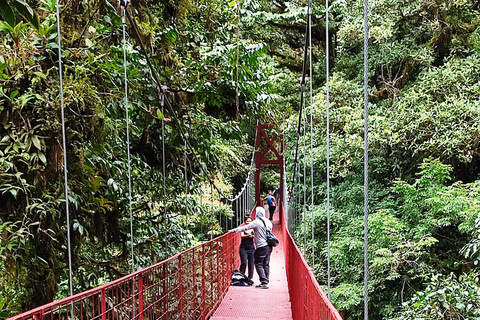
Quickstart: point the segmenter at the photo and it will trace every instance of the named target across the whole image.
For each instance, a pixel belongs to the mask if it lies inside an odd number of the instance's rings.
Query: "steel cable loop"
[[[61,114],[62,130],[63,161],[64,163],[64,174],[65,196],[66,215],[67,229],[67,247],[68,255],[69,277],[69,285],[70,295],[73,295],[73,287],[72,264],[71,238],[70,229],[69,195],[68,184],[68,175],[66,144],[65,112],[64,111],[64,92],[62,59],[61,32],[60,9],[60,5],[59,0],[57,0],[56,3],[57,32],[58,36],[58,65],[59,69],[60,103]],[[72,312],[73,315],[73,309]]]
[[[125,31],[126,22],[125,18],[126,14],[126,9],[129,3],[125,1],[126,2],[121,2],[122,18],[123,45],[124,83],[125,96],[124,100],[125,102],[126,122],[127,156],[128,180],[129,194],[128,192],[129,202],[130,228],[131,238],[131,250],[132,268],[132,272],[136,271],[135,270],[134,249],[133,222],[132,197],[131,169],[130,142],[130,126],[128,106],[128,87],[127,66],[126,29]]]
[[[330,216],[330,101],[329,78],[329,67],[330,69],[329,60],[329,5],[328,0],[326,0],[325,10],[326,18],[326,124],[327,128],[326,129],[327,157],[326,161],[327,173],[327,217],[327,295],[330,299],[331,279],[330,243],[330,223],[331,225]]]
[[[369,245],[368,238],[369,227],[368,226],[368,185],[369,181],[368,150],[369,146],[368,135],[369,126],[368,121],[368,116],[369,112],[368,105],[368,71],[369,67],[368,62],[368,48],[369,34],[368,19],[369,11],[368,0],[364,0],[364,319],[368,320],[368,287],[369,277],[368,254]]]

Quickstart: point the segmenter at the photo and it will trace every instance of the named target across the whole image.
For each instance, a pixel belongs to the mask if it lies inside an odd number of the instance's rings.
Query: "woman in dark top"
[[[251,285],[253,284],[254,266],[254,254],[255,250],[254,241],[254,229],[250,229],[241,232],[241,238],[242,238],[239,252],[240,254],[241,263],[240,267],[240,271],[244,276],[248,262],[248,279],[251,280],[247,283]],[[252,220],[250,216],[245,216],[244,222],[241,226],[249,224]]]

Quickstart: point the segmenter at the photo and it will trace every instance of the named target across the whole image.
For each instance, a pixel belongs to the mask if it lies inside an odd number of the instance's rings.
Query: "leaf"
[[[38,16],[36,14],[30,6],[25,1],[21,0],[13,0],[13,4],[17,10],[25,19],[27,21],[32,24],[33,27],[37,30],[39,29],[40,25]]]
[[[6,1],[2,0],[1,2],[0,0],[0,14],[5,21],[12,27],[14,26],[15,22],[15,17],[12,9],[8,4]]]
[[[86,46],[91,47],[94,45],[92,41],[88,38],[85,39]]]
[[[18,92],[20,91],[17,90],[13,91],[10,95],[10,100],[12,100],[20,93]],[[0,68],[1,70],[1,66]]]
[[[10,189],[9,191],[15,199],[16,199],[18,192],[18,190],[16,189]]]
[[[47,164],[47,161],[45,155],[43,153],[39,152],[38,155],[39,159],[45,164]]]
[[[7,33],[12,33],[13,31],[13,26],[12,26],[8,23],[4,21],[0,21],[0,31],[9,32]]]
[[[33,135],[32,137],[32,141],[35,146],[38,150],[41,150],[41,143],[38,137],[38,136]]]
[[[21,0],[16,0],[14,1],[13,2],[14,6],[20,11],[25,13],[31,16],[35,15],[34,14],[33,10],[25,1]]]
[[[38,260],[44,264],[48,266],[48,262],[46,260],[39,256],[37,256]]]
[[[160,110],[161,109],[157,109],[157,115],[160,120],[164,120],[165,119],[164,116]]]

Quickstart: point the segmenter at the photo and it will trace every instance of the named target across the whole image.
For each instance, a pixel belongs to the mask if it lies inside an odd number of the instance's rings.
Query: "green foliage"
[[[39,26],[39,19],[37,15],[26,1],[22,0],[5,0],[0,3],[0,16],[9,26],[14,27],[16,23],[14,22],[17,20],[24,19],[32,24],[37,30]]]
[[[471,259],[472,260],[474,265],[478,267],[480,260],[480,214],[475,221],[475,229],[473,232],[473,237],[462,249],[462,254],[463,252],[465,258],[467,259]]]
[[[55,0],[42,0],[34,10],[25,1],[11,0],[0,2],[0,185],[0,317],[68,295],[63,155],[67,152],[75,292],[101,284],[130,272],[130,245],[134,248],[136,269],[157,262],[186,247],[222,233],[231,222],[232,210],[205,181],[213,181],[223,193],[231,196],[248,171],[256,121],[277,123],[276,133],[287,135],[287,168],[291,168],[300,97],[298,82],[304,43],[306,2],[249,0],[237,2],[183,0],[138,2],[129,7],[140,30],[140,36],[127,24],[127,67],[130,146],[126,142],[122,25],[117,9],[108,1],[67,2],[62,8],[62,38],[67,148],[62,148]],[[371,309],[375,318],[411,317],[415,312],[440,312],[446,315],[443,303],[448,300],[449,309],[470,318],[468,300],[476,297],[458,293],[479,286],[474,274],[479,260],[478,118],[479,76],[478,3],[470,0],[382,0],[371,4],[370,29],[370,226]],[[363,108],[363,2],[354,0],[333,1],[329,7],[331,39],[330,130],[332,300],[350,318],[361,318],[363,263]],[[316,4],[313,11],[313,100],[304,112],[313,116],[313,132],[299,139],[302,147],[313,141],[312,159],[302,152],[300,166],[314,164],[314,213],[296,221],[295,234],[321,282],[326,283],[326,108],[324,88],[324,5]],[[162,107],[152,76],[153,71],[170,87],[168,97],[175,112]],[[262,186],[266,191],[277,184],[276,168],[267,168],[269,175]],[[185,148],[175,119],[189,132],[189,142],[196,154]],[[131,200],[135,243],[130,243],[129,178],[133,185]],[[151,71],[138,41],[145,43],[153,66]],[[459,281],[453,276],[432,279],[432,275],[468,273]],[[131,151],[131,177],[128,177],[127,148]],[[445,287],[456,302],[440,297]],[[235,102],[238,70],[239,105]],[[307,212],[304,206],[294,204],[299,212]],[[400,303],[410,300],[404,311]],[[306,189],[308,204],[311,184]]]
[[[423,284],[440,270],[468,270],[469,262],[465,265],[460,254],[468,251],[467,260],[476,261],[477,255],[471,256],[478,234],[473,222],[478,215],[477,186],[459,183],[448,185],[452,168],[436,160],[428,159],[420,166],[415,182],[396,181],[391,191],[373,180],[370,184],[369,247],[370,290],[371,303],[375,308],[372,314],[392,319],[400,308],[401,303],[412,297],[425,288]],[[363,200],[360,176],[356,179],[349,175],[344,181],[333,186],[330,213],[331,217],[330,252],[332,291],[332,300],[339,310],[345,310],[349,317],[360,317],[363,300]],[[307,210],[296,230],[295,235],[307,259],[316,263],[316,273],[320,283],[326,283],[327,236],[326,231],[326,206],[313,207],[314,221],[313,227],[310,212],[311,208],[300,209],[299,213]],[[456,301],[467,305],[469,297],[460,296]],[[444,257],[433,253],[448,251],[448,256]],[[315,233],[315,240],[311,239],[312,227]],[[315,257],[310,256],[312,252],[316,252]]]
[[[477,319],[480,315],[480,304],[478,288],[479,288],[479,275],[473,272],[467,274],[463,274],[457,277],[453,274],[446,276],[437,274],[432,277],[425,290],[417,292],[411,299],[404,304],[404,309],[394,319]]]
[[[405,89],[396,101],[386,109],[382,108],[381,113],[393,120],[386,123],[385,129],[388,136],[385,142],[390,145],[392,150],[397,150],[403,154],[407,153],[415,160],[429,155],[455,164],[468,163],[472,161],[477,145],[471,143],[470,138],[477,136],[477,129],[475,123],[478,114],[477,110],[478,98],[475,93],[479,91],[475,66],[478,62],[478,58],[475,54],[465,59],[453,58],[440,68],[432,68],[419,75],[417,85]]]

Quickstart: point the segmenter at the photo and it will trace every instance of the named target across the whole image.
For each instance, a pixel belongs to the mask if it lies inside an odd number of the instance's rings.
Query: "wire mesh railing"
[[[58,300],[10,318],[9,320],[79,319],[83,320],[108,319],[160,319],[164,320],[177,319],[206,319],[210,316],[221,301],[230,284],[231,276],[234,266],[239,264],[238,250],[240,239],[230,232],[220,237],[198,245],[175,255],[159,263],[93,289]]]
[[[322,290],[316,279],[312,270],[308,265],[298,247],[293,240],[286,221],[287,217],[281,212],[282,229],[284,245],[285,261],[288,283],[293,320],[315,320],[319,319],[326,320],[340,320],[342,319],[339,313]],[[279,208],[282,212],[284,210],[284,204]],[[286,202],[285,206],[288,206]]]

